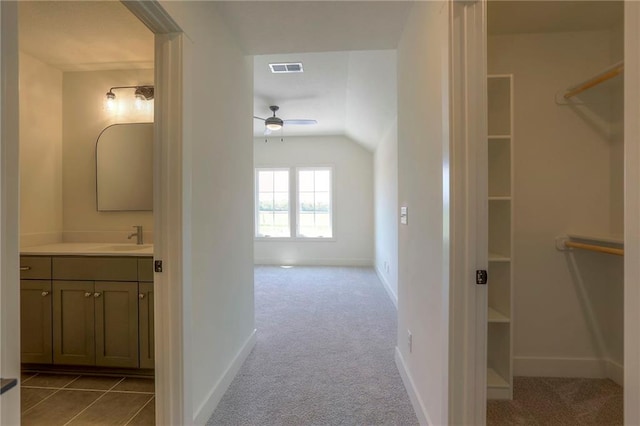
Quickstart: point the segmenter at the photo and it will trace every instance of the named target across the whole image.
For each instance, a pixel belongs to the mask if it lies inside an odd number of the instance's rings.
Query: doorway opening
[[[153,247],[153,161],[154,35],[119,2],[78,3],[36,2],[19,4],[20,93],[20,202],[21,301],[22,424],[37,423],[42,418],[61,423],[83,422],[105,412],[116,422],[142,421],[153,425],[155,414],[154,356]],[[50,407],[66,407],[55,411]]]

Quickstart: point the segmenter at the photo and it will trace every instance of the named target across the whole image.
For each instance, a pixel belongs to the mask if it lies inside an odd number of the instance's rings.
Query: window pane
[[[320,170],[315,172],[315,191],[324,191],[326,192],[330,191],[330,183],[331,179],[329,170]]]
[[[278,192],[274,193],[274,210],[279,211],[284,211],[288,212],[289,208],[289,200],[288,193],[285,193]]]
[[[327,192],[317,192],[315,195],[315,210],[321,212],[329,212],[330,210],[330,194]]]
[[[303,212],[310,212],[314,211],[315,206],[314,205],[314,194],[312,193],[300,193],[299,196],[299,201],[300,211]]]
[[[301,213],[299,216],[299,225],[301,229],[303,228],[312,227],[315,225],[315,221],[314,216],[316,216],[312,213]]]
[[[284,170],[272,169],[270,170],[257,170],[257,189],[256,187],[257,198],[256,213],[257,217],[256,235],[259,237],[291,237],[289,189],[289,170]]]
[[[273,171],[258,171],[258,192],[269,192],[273,191],[274,173]]]
[[[331,173],[331,169],[323,169],[311,170],[298,170],[298,198],[297,223],[298,236],[310,238],[332,238]]]
[[[273,193],[260,193],[259,196],[259,211],[272,211],[274,207],[273,202]]]
[[[289,189],[289,172],[285,170],[274,171],[274,179],[273,190],[275,191],[288,193]]]
[[[305,192],[314,191],[314,170],[300,170],[298,176],[299,176],[298,185],[298,190],[301,192]]]
[[[270,212],[260,212],[259,215],[259,225],[261,229],[264,226],[272,226],[273,224],[273,214]]]

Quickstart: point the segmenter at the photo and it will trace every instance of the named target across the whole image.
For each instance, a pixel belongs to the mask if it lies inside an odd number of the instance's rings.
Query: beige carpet
[[[512,425],[582,425],[623,425],[623,388],[612,381],[607,379],[583,379],[514,377],[514,399],[510,401],[489,401],[487,407],[487,425],[493,426]]]

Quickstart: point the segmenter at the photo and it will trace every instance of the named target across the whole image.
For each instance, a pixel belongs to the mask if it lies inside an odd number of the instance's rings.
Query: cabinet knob
[[[95,292],[94,295],[95,298],[97,298],[101,296],[101,293],[99,292]]]
[[[89,297],[93,294],[89,292],[85,292],[84,296],[87,297]]]
[[[41,295],[44,297],[48,295],[49,295],[49,291],[42,291]]]
[[[21,266],[20,269],[20,271],[27,271],[31,270],[31,267],[29,266]]]
[[[139,299],[143,299],[145,298],[145,294],[143,293],[139,293]]]

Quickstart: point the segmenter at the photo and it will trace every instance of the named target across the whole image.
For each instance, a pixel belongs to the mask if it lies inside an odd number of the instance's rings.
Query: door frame
[[[0,181],[0,377],[20,379],[20,329],[14,325],[20,322],[19,301],[19,147],[18,58],[18,11],[17,2],[0,2]],[[20,393],[17,387],[0,396],[0,424],[20,424]]]
[[[451,4],[450,40],[451,52],[450,62],[451,120],[451,229],[450,295],[449,386],[449,424],[465,424],[484,425],[486,420],[486,385],[487,285],[476,285],[474,272],[478,269],[487,269],[488,261],[487,235],[487,190],[488,174],[487,131],[487,119],[486,0],[453,0]]]
[[[640,179],[640,123],[638,119],[640,113],[640,3],[633,1],[625,1],[624,20],[624,58],[625,62],[624,79],[624,131],[625,183],[624,198],[625,202],[624,221],[624,244],[625,248],[624,269],[624,423],[629,425],[640,424],[640,407],[637,403],[640,399],[640,265],[638,261],[640,257]]]
[[[155,43],[154,68],[155,75],[154,154],[154,261],[162,261],[162,272],[154,272],[154,309],[156,424],[189,424],[193,421],[187,409],[189,405],[186,368],[188,324],[183,315],[190,310],[184,308],[184,287],[186,282],[183,275],[183,184],[182,174],[183,162],[184,51],[185,37],[180,27],[156,0],[121,0],[125,7],[154,33]]]
[[[189,424],[192,420],[187,413],[184,361],[186,346],[184,342],[185,322],[183,316],[183,225],[182,216],[183,78],[183,32],[157,1],[129,0],[122,3],[155,34],[155,82],[156,86],[154,148],[154,258],[164,261],[164,272],[154,274],[156,323],[155,332],[156,379],[156,423],[161,424]],[[19,329],[14,326],[19,320],[19,166],[18,17],[17,2],[0,2],[0,289],[0,373],[5,376],[20,378],[20,346]],[[0,424],[20,424],[20,392],[10,391],[0,398]]]

